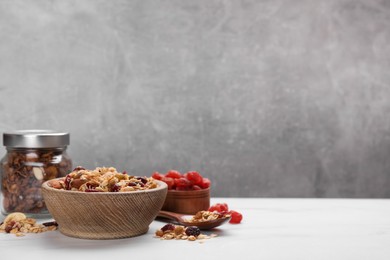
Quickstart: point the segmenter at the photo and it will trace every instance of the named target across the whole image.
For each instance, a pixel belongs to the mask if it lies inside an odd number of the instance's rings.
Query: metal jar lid
[[[16,131],[3,133],[3,145],[7,147],[20,148],[48,148],[63,147],[69,145],[70,141],[69,133],[60,132],[49,130],[20,130]]]

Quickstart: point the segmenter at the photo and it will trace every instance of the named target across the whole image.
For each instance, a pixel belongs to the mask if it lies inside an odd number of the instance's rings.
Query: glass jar
[[[14,212],[22,212],[31,217],[45,217],[49,215],[41,193],[41,184],[50,179],[66,176],[72,169],[72,162],[66,151],[70,138],[69,133],[64,133],[47,130],[24,130],[22,131],[9,132],[3,134],[3,144],[6,148],[7,152],[1,162],[0,174],[1,184],[1,213],[4,215]]]

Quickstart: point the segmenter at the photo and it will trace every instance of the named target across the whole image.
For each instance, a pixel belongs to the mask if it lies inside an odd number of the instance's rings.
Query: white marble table
[[[213,231],[218,237],[207,240],[203,243],[195,242],[172,240],[167,241],[154,238],[154,232],[165,223],[156,220],[151,224],[149,232],[142,236],[126,239],[98,241],[78,239],[65,236],[58,231],[35,234],[29,234],[23,237],[0,233],[0,260],[17,259],[48,259],[53,260],[68,259],[108,259],[112,260],[129,259],[215,259],[328,259],[356,260],[361,259],[390,260],[390,199],[254,199],[214,198],[211,202],[227,202],[231,208],[243,213],[244,219],[242,223],[237,225],[226,224]]]

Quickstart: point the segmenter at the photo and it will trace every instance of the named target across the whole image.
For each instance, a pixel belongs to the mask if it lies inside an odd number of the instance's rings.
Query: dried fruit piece
[[[200,229],[198,227],[194,226],[189,226],[191,227],[187,227],[185,231],[186,235],[189,236],[193,236],[198,237],[196,236],[200,235]]]
[[[213,205],[207,210],[212,212],[215,211],[216,211],[220,213],[227,213],[229,209],[228,210],[228,205],[225,203],[217,203]]]
[[[182,178],[178,178],[174,179],[175,185],[177,187],[176,189],[182,189],[186,190],[184,189],[189,189],[192,184],[191,183],[189,180],[183,177]]]
[[[47,227],[50,226],[58,226],[58,223],[55,221],[49,221],[51,222],[46,222],[42,223],[42,225]]]
[[[175,226],[172,224],[169,223],[165,225],[160,229],[164,232],[170,230],[170,231],[175,229]]]
[[[157,180],[163,180],[161,179],[165,176],[164,175],[158,172],[154,172],[152,175],[153,178]]]
[[[149,181],[144,177],[136,177],[136,179],[140,181],[144,184],[145,184]]]
[[[197,185],[201,185],[203,181],[203,177],[197,172],[195,171],[191,171],[186,174],[186,177],[192,184]]]
[[[169,177],[163,177],[162,180],[163,181],[168,185],[168,189],[170,190],[174,188],[175,182],[174,184],[174,179]]]
[[[180,172],[179,172],[175,170],[170,170],[166,175],[166,177],[175,178],[173,179],[177,178],[181,178],[182,177]]]
[[[204,189],[206,189],[210,187],[211,185],[211,181],[207,178],[203,178],[202,181],[201,187]]]
[[[243,217],[241,213],[237,212],[238,211],[231,210],[229,213],[231,214],[231,218],[229,222],[229,223],[234,224],[238,224],[242,221]]]
[[[117,184],[115,184],[111,187],[111,191],[114,192],[119,192],[121,188],[122,187]]]

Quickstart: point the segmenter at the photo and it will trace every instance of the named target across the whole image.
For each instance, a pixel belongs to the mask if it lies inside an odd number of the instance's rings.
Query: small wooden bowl
[[[210,207],[210,188],[206,188],[208,189],[183,191],[169,190],[168,191],[162,210],[168,211],[185,214],[194,214],[199,211],[206,210]]]
[[[161,181],[157,181],[158,187],[154,189],[129,192],[98,192],[90,193],[55,189],[49,186],[48,181],[42,184],[42,193],[47,207],[50,213],[59,225],[60,232],[68,236],[80,238],[93,239],[111,239],[131,237],[140,235],[147,232],[150,224],[156,217],[164,202],[167,192],[167,184]]]

